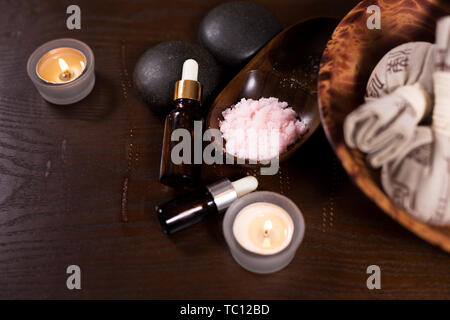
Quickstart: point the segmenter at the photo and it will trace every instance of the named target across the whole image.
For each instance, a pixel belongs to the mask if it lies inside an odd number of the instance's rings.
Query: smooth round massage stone
[[[219,82],[219,68],[213,56],[206,50],[199,45],[189,42],[181,40],[171,41],[163,42],[147,50],[140,58],[135,67],[133,77],[134,85],[139,95],[150,107],[155,112],[163,116],[173,109],[173,101],[175,82],[181,79],[183,62],[188,59],[195,59],[199,66],[198,79],[201,83],[203,87],[202,101],[208,101],[212,96]]]
[[[248,60],[254,55],[281,30],[281,26],[275,15],[267,8],[257,3],[241,1],[223,3],[211,10],[204,18],[201,23],[199,31],[199,39],[203,46],[207,48],[216,58],[220,62],[227,65],[238,65]]]

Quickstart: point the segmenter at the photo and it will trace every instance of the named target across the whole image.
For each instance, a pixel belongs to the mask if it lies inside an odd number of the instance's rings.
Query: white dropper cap
[[[247,176],[247,177],[242,178],[233,182],[232,181],[232,185],[237,194],[237,197],[240,198],[240,197],[249,193],[257,189],[258,183],[257,179],[255,177],[251,176]]]
[[[214,183],[207,186],[207,188],[212,196],[216,205],[218,212],[222,212],[231,205],[234,201],[240,197],[253,191],[257,189],[258,183],[256,178],[252,176],[247,176],[236,181],[232,182],[227,178],[224,178]]]
[[[183,63],[182,74],[182,80],[190,80],[197,81],[198,79],[198,63],[193,59],[188,59]]]

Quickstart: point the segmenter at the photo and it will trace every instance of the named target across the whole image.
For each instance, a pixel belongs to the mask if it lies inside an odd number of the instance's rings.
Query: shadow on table
[[[121,94],[119,90],[115,88],[111,80],[105,77],[102,73],[96,72],[96,82],[92,92],[84,99],[76,103],[65,106],[50,104],[58,114],[65,118],[89,121],[100,121],[106,118],[117,108],[119,104],[123,102],[123,99],[120,99]]]

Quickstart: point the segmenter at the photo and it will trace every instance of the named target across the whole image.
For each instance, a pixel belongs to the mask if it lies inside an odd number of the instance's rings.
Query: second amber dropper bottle
[[[175,109],[170,112],[165,119],[165,125],[162,152],[160,170],[160,183],[170,186],[184,186],[193,187],[197,185],[199,180],[201,164],[194,163],[194,155],[195,151],[194,137],[200,134],[200,142],[202,135],[202,119],[200,107],[201,103],[202,87],[201,83],[197,81],[198,77],[198,65],[196,61],[192,59],[184,61],[181,80],[177,81],[175,85],[174,102]],[[189,132],[188,141],[181,140],[186,138],[181,132]],[[189,152],[185,149],[181,150],[180,146],[189,144]],[[172,135],[176,129],[182,129],[179,134]],[[176,145],[177,149],[173,150]]]

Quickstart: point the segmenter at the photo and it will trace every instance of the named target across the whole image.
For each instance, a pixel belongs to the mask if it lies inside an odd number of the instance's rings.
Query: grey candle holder
[[[272,273],[280,270],[287,266],[293,259],[297,250],[303,239],[305,230],[305,225],[303,216],[300,210],[291,200],[284,196],[277,193],[266,191],[260,191],[248,194],[237,200],[229,207],[225,214],[223,222],[223,233],[231,253],[236,262],[246,269],[251,272],[263,274]],[[262,255],[251,252],[243,248],[234,237],[233,232],[233,223],[238,213],[245,207],[255,202],[268,202],[279,206],[285,210],[292,218],[294,225],[294,233],[290,244],[283,250],[278,253],[271,255]]]
[[[65,105],[74,103],[79,101],[86,97],[92,90],[95,84],[95,71],[94,73],[95,64],[94,55],[91,49],[87,44],[75,39],[65,38],[50,41],[40,46],[32,53],[27,62],[27,69],[28,75],[42,97],[49,102],[60,105]],[[73,48],[78,50],[83,53],[86,58],[86,66],[82,74],[77,78],[67,83],[55,84],[43,81],[38,75],[36,71],[37,64],[41,57],[52,49],[62,48],[64,47]]]

